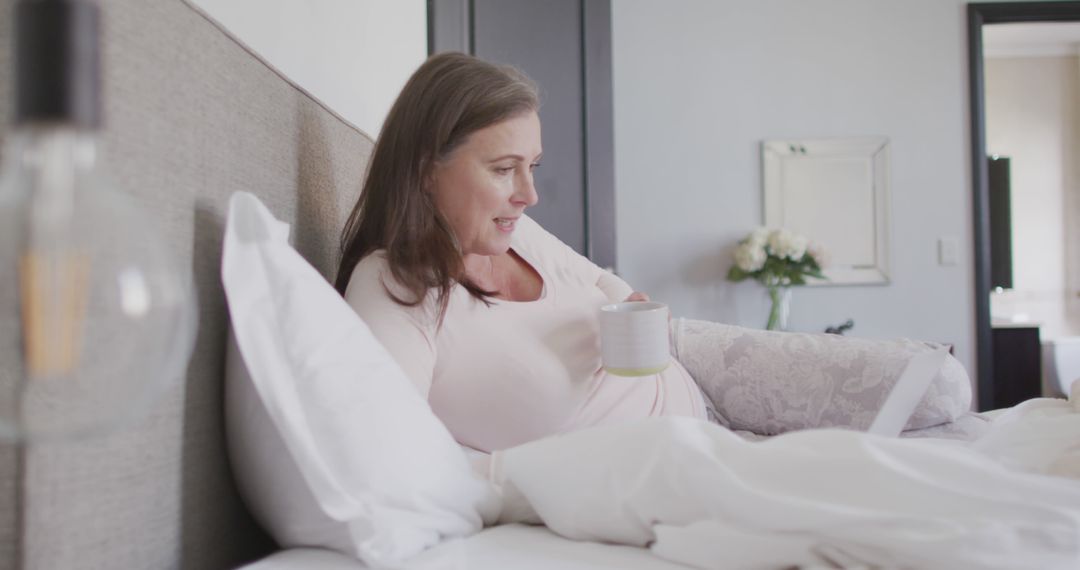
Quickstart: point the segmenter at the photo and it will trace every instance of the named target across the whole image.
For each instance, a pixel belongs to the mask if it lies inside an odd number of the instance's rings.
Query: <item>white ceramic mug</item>
[[[611,374],[622,376],[644,376],[658,373],[666,369],[670,361],[669,335],[668,331],[669,311],[667,304],[641,301],[609,304],[600,308],[601,355],[604,369]]]

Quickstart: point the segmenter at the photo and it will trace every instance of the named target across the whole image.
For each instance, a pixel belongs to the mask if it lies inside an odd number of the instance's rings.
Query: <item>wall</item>
[[[406,80],[427,55],[427,22],[426,3],[422,0],[321,0],[314,2],[299,2],[292,0],[267,0],[240,2],[233,0],[188,0],[203,10],[280,71],[344,118],[373,136],[377,135],[386,114]]]
[[[766,295],[754,281],[734,285],[724,280],[733,244],[762,221],[760,144],[765,138],[882,135],[891,140],[891,284],[884,286],[863,286],[800,288],[792,295],[791,328],[813,332],[852,317],[856,324],[853,334],[870,337],[907,337],[955,343],[957,356],[974,376],[974,327],[971,201],[965,4],[959,0],[866,1],[862,0],[677,1],[622,0],[613,3],[613,17],[618,255],[620,272],[635,287],[671,304],[675,314],[761,328],[767,315]],[[937,263],[937,239],[951,236],[960,244],[960,260],[954,267]]]
[[[1011,196],[1014,290],[991,296],[993,316],[1000,319],[1037,322],[1042,325],[1041,334],[1044,339],[1080,334],[1080,308],[1077,296],[1080,286],[1077,280],[1080,250],[1077,229],[1080,225],[1080,190],[1075,159],[1080,151],[1080,57],[1008,57],[987,59],[986,66],[987,144],[989,153],[1011,157]]]

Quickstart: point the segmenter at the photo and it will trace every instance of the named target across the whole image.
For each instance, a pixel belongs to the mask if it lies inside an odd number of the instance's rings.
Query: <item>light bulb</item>
[[[182,277],[158,227],[135,206],[132,199],[114,190],[103,173],[97,137],[98,114],[96,54],[97,7],[89,3],[22,2],[17,13],[17,85],[16,124],[4,143],[0,181],[0,438],[37,440],[75,437],[104,432],[138,416],[165,386],[182,375],[193,343],[196,325],[194,291],[189,278]],[[41,77],[51,68],[34,59],[58,46],[44,43],[50,35],[79,39],[65,42],[58,55],[68,70],[62,79]],[[73,89],[81,98],[65,93],[50,102],[51,90],[59,87]]]
[[[94,433],[136,416],[165,384],[181,375],[193,342],[195,319],[192,287],[179,274],[159,231],[126,197],[112,190],[98,169],[94,136],[65,128],[27,129],[10,138],[4,152],[4,175],[0,182],[0,316],[0,358],[3,364],[0,380],[0,436],[48,438]]]

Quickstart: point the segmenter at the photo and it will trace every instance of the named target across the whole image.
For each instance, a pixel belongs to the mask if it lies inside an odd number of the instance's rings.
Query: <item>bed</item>
[[[500,525],[464,539],[447,542],[425,552],[408,562],[401,570],[453,569],[486,570],[686,570],[686,566],[657,558],[644,549],[628,546],[569,540],[560,537],[544,527],[519,524]],[[358,570],[366,567],[356,560],[330,550],[298,548],[283,551],[249,566],[244,570],[282,570],[303,568],[314,570]]]
[[[676,320],[674,345],[678,355],[733,429],[690,417],[656,417],[573,430],[494,452],[489,466],[480,474],[374,334],[324,278],[288,241],[290,228],[252,193],[239,192],[230,197],[221,270],[233,328],[225,380],[230,459],[248,507],[286,550],[258,564],[314,564],[341,558],[297,549],[317,545],[374,568],[469,567],[512,550],[518,558],[504,564],[563,564],[551,558],[580,554],[601,563],[629,556],[656,568],[678,563],[694,568],[875,567],[1071,568],[1080,558],[1080,402],[1048,399],[1027,401],[991,423],[970,413],[970,379],[945,348],[907,340],[846,339],[832,335],[768,332],[703,321]],[[975,440],[898,437],[960,424],[963,418],[984,422]],[[920,385],[905,411],[886,422],[896,394]],[[543,530],[513,523],[544,524]]]
[[[330,569],[365,568],[359,560],[322,548],[279,548],[241,498],[227,452],[224,401],[229,314],[221,279],[223,239],[230,197],[236,192],[249,192],[292,229],[294,249],[325,278],[336,269],[338,234],[357,196],[373,142],[370,136],[344,121],[271,68],[194,7],[180,0],[111,0],[105,4],[105,144],[114,181],[159,223],[181,264],[190,270],[199,292],[199,332],[185,381],[174,385],[137,426],[103,437],[65,444],[0,447],[0,568],[164,568],[205,569],[245,567],[260,570],[288,568]],[[535,569],[675,569],[687,566],[657,556],[642,547],[611,544],[604,540],[570,540],[554,514],[548,527],[517,522],[490,527],[469,536],[447,540],[405,561],[400,568]],[[0,19],[0,42],[11,43],[11,18]],[[10,50],[0,50],[0,75],[10,76]],[[0,102],[10,106],[10,87],[1,83]],[[0,8],[10,14],[13,0],[0,0]]]

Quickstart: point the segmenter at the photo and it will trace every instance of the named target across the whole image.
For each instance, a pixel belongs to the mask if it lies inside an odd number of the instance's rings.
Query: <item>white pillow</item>
[[[396,564],[447,537],[471,535],[498,514],[498,497],[489,483],[474,476],[461,449],[389,354],[331,285],[287,243],[289,226],[277,220],[252,194],[238,193],[231,197],[224,245],[222,276],[237,346],[250,376],[234,361],[227,396],[230,443],[239,485],[253,511],[282,546],[321,546],[338,550],[378,567]]]

